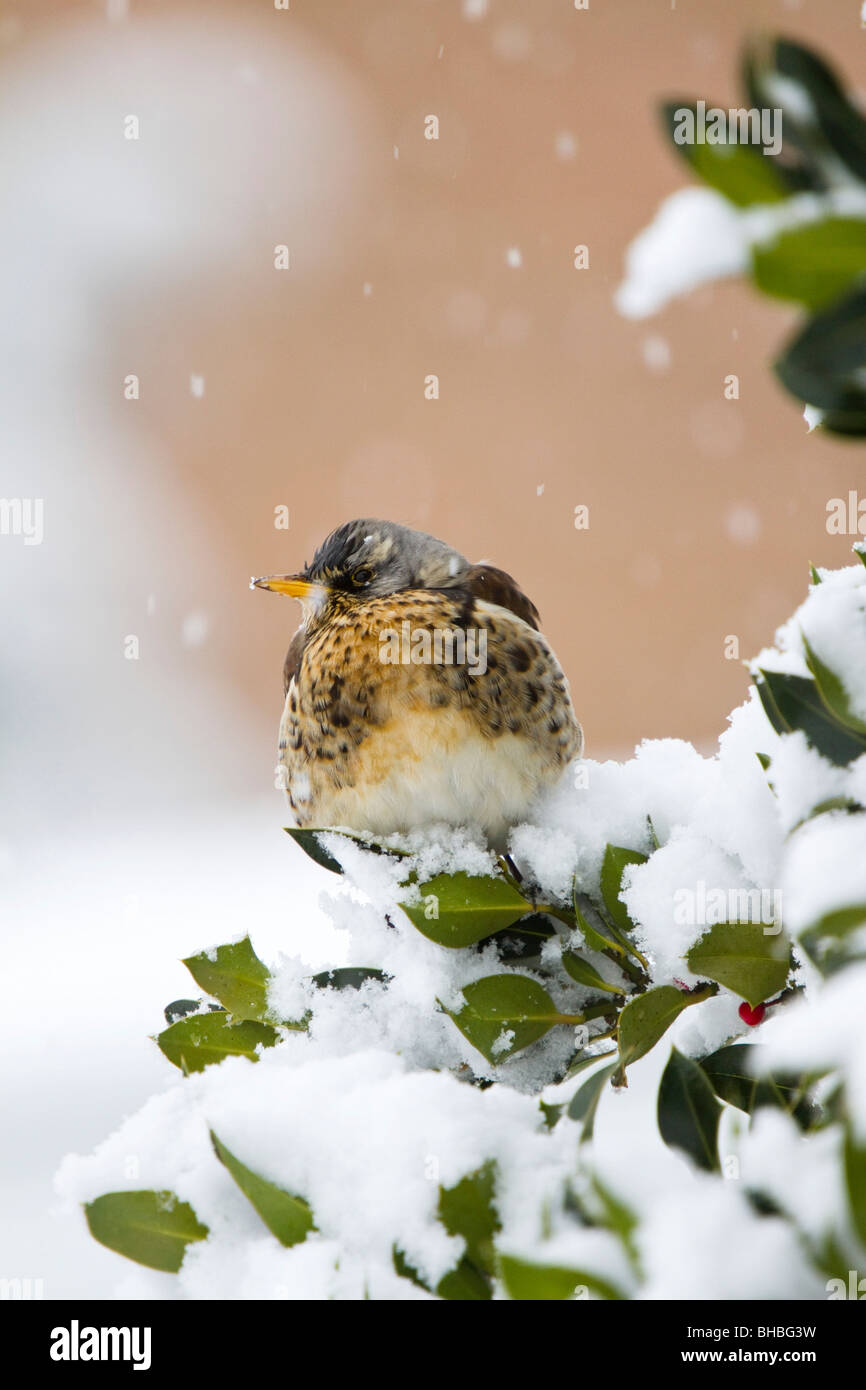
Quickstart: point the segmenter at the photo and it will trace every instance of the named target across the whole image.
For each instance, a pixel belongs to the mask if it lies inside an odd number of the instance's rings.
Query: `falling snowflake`
[[[733,505],[728,510],[725,517],[725,529],[729,538],[736,544],[744,546],[754,544],[761,534],[761,521],[758,513],[752,505],[747,503]]]
[[[648,335],[642,343],[642,354],[644,363],[651,371],[664,371],[670,366],[671,356],[670,348],[666,339],[659,335]]]
[[[208,636],[210,629],[210,620],[204,613],[194,612],[189,614],[184,618],[181,631],[181,637],[183,645],[188,648],[201,646]]]

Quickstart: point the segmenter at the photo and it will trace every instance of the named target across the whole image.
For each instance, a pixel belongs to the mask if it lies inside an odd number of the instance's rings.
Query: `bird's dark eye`
[[[365,586],[373,579],[373,573],[372,569],[365,567],[361,567],[353,572],[352,579],[355,584],[359,586]]]

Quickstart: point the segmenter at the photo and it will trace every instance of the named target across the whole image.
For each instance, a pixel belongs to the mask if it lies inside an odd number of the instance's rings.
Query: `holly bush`
[[[391,1274],[423,1295],[456,1300],[622,1298],[639,1293],[645,1278],[639,1204],[610,1183],[592,1156],[596,1126],[612,1094],[629,1086],[634,1067],[656,1048],[668,1051],[655,1097],[658,1135],[689,1167],[722,1184],[727,1180],[719,1130],[733,1116],[748,1128],[769,1110],[779,1112],[801,1137],[803,1154],[830,1152],[844,1200],[839,1218],[817,1232],[774,1192],[745,1184],[744,1199],[755,1216],[789,1226],[817,1278],[845,1281],[866,1248],[866,1150],[844,1059],[818,1047],[813,1065],[769,1065],[757,1026],[766,1018],[811,1028],[803,998],[844,982],[866,961],[866,890],[810,917],[795,903],[794,921],[723,917],[697,922],[680,962],[689,983],[658,970],[650,936],[629,908],[630,890],[677,838],[670,826],[660,833],[653,814],[643,813],[631,844],[607,843],[596,866],[573,872],[569,892],[545,890],[517,851],[490,860],[489,872],[454,870],[424,876],[423,857],[396,838],[381,843],[335,830],[288,829],[292,841],[352,894],[352,864],[383,869],[393,896],[372,939],[381,943],[381,955],[301,978],[297,962],[276,972],[293,978],[305,1003],[291,1017],[279,1009],[274,973],[257,955],[248,935],[185,960],[199,994],[170,1004],[155,1044],[186,1079],[219,1069],[231,1058],[257,1067],[292,1039],[314,1059],[320,1009],[346,1009],[345,1054],[352,1052],[357,1000],[384,1019],[398,983],[387,947],[396,935],[446,963],[455,987],[432,997],[419,1025],[432,1037],[428,1069],[480,1094],[509,1085],[537,1097],[536,1131],[560,1163],[556,1211],[540,1210],[532,1249],[511,1239],[500,1201],[500,1157],[496,1150],[454,1182],[440,1182],[434,1218],[459,1249],[452,1266],[432,1277],[394,1235]],[[767,747],[750,754],[770,807],[792,757],[818,760],[828,776],[851,778],[847,794],[817,799],[786,833],[788,842],[818,829],[831,843],[866,845],[866,808],[850,788],[866,788],[864,697],[845,686],[850,674],[834,671],[828,642],[803,620],[801,671],[766,654],[754,668],[756,731]],[[171,1190],[111,1191],[85,1203],[92,1236],[113,1250],[153,1269],[177,1272],[189,1250],[210,1239],[206,1216]],[[318,1239],[341,1240],[305,1190],[290,1190],[257,1168],[254,1128],[239,1153],[205,1119],[213,1157],[278,1244],[287,1250]],[[826,635],[853,596],[866,614],[866,572],[815,572],[804,614],[821,607]],[[696,1015],[728,998],[736,1023],[711,1051],[671,1045],[665,1035],[687,1013]],[[621,1255],[619,1271],[562,1257],[562,1233],[602,1232]],[[519,1058],[536,1058],[532,1072],[515,1073]],[[399,1143],[399,1132],[382,1132],[382,1144]],[[484,1118],[478,1111],[478,1142],[484,1150]],[[852,648],[864,642],[864,630],[851,632]],[[300,1126],[292,1141],[302,1150],[306,1138]]]
[[[749,45],[742,62],[743,107],[735,111],[781,112],[781,148],[769,154],[767,140],[743,143],[727,112],[716,143],[681,143],[676,137],[683,110],[698,116],[696,102],[686,98],[665,100],[661,109],[664,130],[692,173],[739,210],[767,209],[767,227],[758,227],[751,246],[749,274],[761,293],[802,306],[804,319],[775,361],[775,372],[782,385],[804,404],[820,412],[820,427],[834,434],[861,437],[866,433],[866,388],[862,378],[866,360],[866,117],[823,57],[787,37]],[[705,109],[720,110],[707,101]]]

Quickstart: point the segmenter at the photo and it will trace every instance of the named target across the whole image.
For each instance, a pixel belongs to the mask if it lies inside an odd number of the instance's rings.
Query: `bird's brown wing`
[[[461,576],[461,581],[475,597],[507,609],[538,631],[540,620],[538,610],[512,577],[503,570],[487,564],[477,564],[470,567],[465,577]]]
[[[306,630],[301,626],[293,636],[286,655],[283,671],[284,695],[288,692],[289,686],[300,666],[307,638]]]

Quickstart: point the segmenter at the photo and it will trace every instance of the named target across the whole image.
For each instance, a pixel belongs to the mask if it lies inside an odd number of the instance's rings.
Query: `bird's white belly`
[[[301,823],[318,826],[338,826],[380,834],[426,826],[438,822],[479,827],[493,843],[504,846],[509,827],[522,821],[540,788],[558,779],[562,769],[532,740],[522,734],[502,733],[497,738],[484,737],[464,711],[417,711],[398,723],[375,730],[358,751],[352,785],[339,787],[314,763],[289,764],[289,786]]]

